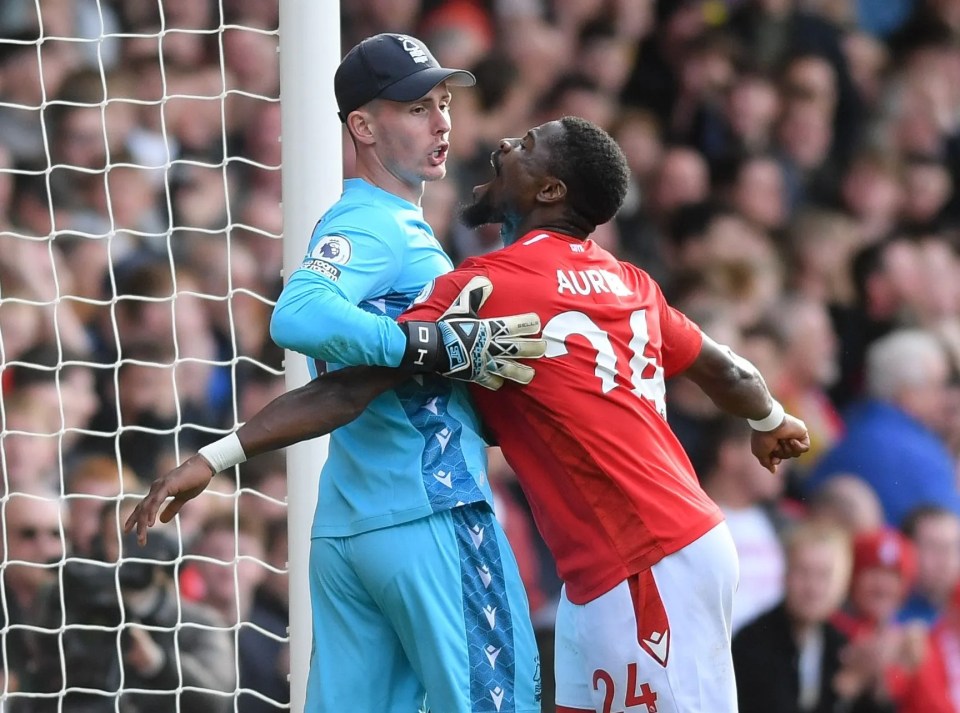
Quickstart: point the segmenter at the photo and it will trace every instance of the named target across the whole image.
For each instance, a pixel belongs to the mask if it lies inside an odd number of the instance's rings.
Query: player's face
[[[496,175],[490,182],[473,188],[473,202],[462,210],[461,219],[469,228],[491,223],[518,223],[535,207],[537,193],[542,189],[551,152],[550,139],[563,132],[563,126],[558,120],[531,129],[521,138],[502,138],[498,149],[491,154],[491,163]]]
[[[376,153],[384,168],[404,184],[417,188],[425,181],[434,181],[444,178],[446,171],[446,160],[449,147],[449,133],[451,129],[450,112],[451,94],[443,82],[417,101],[405,103],[382,100],[377,102],[375,110]]]

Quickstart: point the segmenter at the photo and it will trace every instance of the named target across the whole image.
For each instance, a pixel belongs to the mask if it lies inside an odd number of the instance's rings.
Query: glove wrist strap
[[[398,368],[417,373],[422,373],[436,371],[440,360],[440,343],[437,323],[429,321],[410,321],[403,322],[399,325],[407,338],[406,347]]]

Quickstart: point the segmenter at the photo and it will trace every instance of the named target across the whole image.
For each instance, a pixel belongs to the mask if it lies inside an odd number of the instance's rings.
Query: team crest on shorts
[[[311,258],[337,264],[345,264],[350,260],[352,252],[352,247],[350,242],[345,236],[337,234],[331,234],[321,238],[313,249],[310,254]]]

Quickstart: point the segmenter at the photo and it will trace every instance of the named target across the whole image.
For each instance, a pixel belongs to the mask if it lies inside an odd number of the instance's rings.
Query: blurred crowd
[[[609,130],[627,153],[633,180],[624,209],[593,238],[657,278],[672,303],[761,368],[774,394],[811,429],[812,452],[771,476],[752,459],[746,424],[722,417],[699,391],[681,379],[669,385],[668,415],[706,489],[725,511],[741,557],[741,584],[735,601],[734,652],[743,713],[841,710],[960,713],[960,115],[960,0],[353,0],[341,4],[343,50],[376,31],[406,32],[422,38],[444,66],[471,68],[479,84],[455,91],[448,178],[425,189],[424,214],[454,261],[498,247],[497,230],[468,231],[456,223],[457,206],[490,175],[489,154],[499,139],[561,115],[580,115]],[[269,315],[282,281],[277,0],[7,0],[0,7],[0,467],[3,494],[2,683],[12,713],[57,710],[56,692],[69,687],[63,711],[112,711],[119,690],[122,711],[171,710],[170,693],[182,690],[180,710],[270,711],[287,701],[285,476],[282,456],[256,458],[185,509],[177,523],[157,532],[147,556],[121,535],[118,523],[151,479],[248,418],[283,389],[281,353],[268,338]],[[492,449],[491,470],[502,518],[519,557],[542,642],[545,710],[550,710],[551,623],[559,582],[508,464]],[[344,140],[344,172],[350,176],[353,148]],[[96,653],[97,670],[75,668]]]
[[[281,455],[252,462],[218,480],[175,524],[151,534],[146,550],[121,533],[120,524],[153,478],[246,419],[283,389],[282,354],[268,339],[268,317],[281,285],[280,128],[277,0],[164,0],[5,0],[0,6],[0,391],[3,560],[0,605],[0,711],[9,712],[275,711],[288,702],[285,466]]]

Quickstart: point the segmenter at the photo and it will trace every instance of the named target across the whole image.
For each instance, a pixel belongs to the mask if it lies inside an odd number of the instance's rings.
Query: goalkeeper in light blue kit
[[[345,181],[343,195],[315,227],[304,262],[291,276],[278,301],[270,328],[276,343],[311,357],[316,371],[350,365],[400,366],[420,373],[375,400],[359,418],[331,435],[312,532],[310,573],[315,641],[307,693],[307,712],[414,713],[420,708],[440,713],[540,711],[538,658],[525,595],[513,554],[492,513],[492,495],[486,476],[485,445],[462,378],[495,388],[506,378],[529,382],[533,370],[513,360],[542,354],[542,342],[522,336],[539,332],[536,315],[479,321],[471,311],[484,297],[465,293],[450,312],[451,320],[400,326],[394,320],[434,278],[453,269],[418,207],[425,182],[444,177],[449,131],[450,85],[470,86],[475,80],[468,72],[442,68],[419,39],[384,33],[365,40],[349,52],[336,72],[335,87],[341,121],[346,123],[357,150],[357,178]]]

